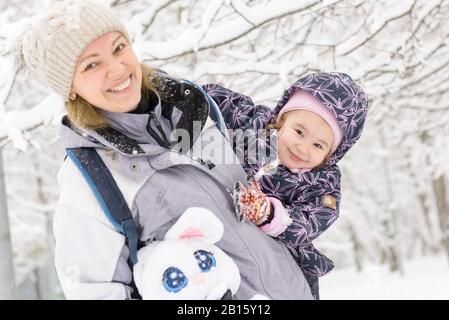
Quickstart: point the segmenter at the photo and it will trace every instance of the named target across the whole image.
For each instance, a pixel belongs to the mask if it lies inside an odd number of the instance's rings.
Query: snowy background
[[[284,89],[306,72],[339,70],[348,73],[366,89],[370,99],[370,107],[364,132],[360,141],[341,163],[343,196],[340,218],[316,243],[316,247],[333,259],[337,267],[321,280],[321,298],[326,299],[449,299],[449,138],[449,0],[331,0],[327,1],[309,0],[102,0],[104,4],[111,5],[126,24],[132,37],[134,49],[143,62],[199,83],[214,82],[251,96],[258,103],[274,106]],[[16,73],[11,57],[15,38],[37,14],[54,1],[0,0],[0,154],[3,159],[0,165],[0,298],[7,298],[15,284],[17,297],[28,299],[63,299],[53,265],[52,215],[58,195],[56,173],[64,158],[64,152],[58,140],[57,126],[64,111],[61,102],[34,73]]]

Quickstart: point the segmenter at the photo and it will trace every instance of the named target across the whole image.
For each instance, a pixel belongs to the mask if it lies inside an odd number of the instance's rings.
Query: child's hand
[[[270,202],[274,213],[272,218],[268,223],[264,223],[260,228],[263,232],[270,236],[275,237],[279,236],[282,233],[287,229],[289,225],[291,225],[293,221],[290,217],[287,211],[279,200],[275,198],[269,197]]]
[[[237,216],[239,220],[248,220],[259,226],[266,223],[271,217],[271,206],[266,195],[261,191],[259,183],[253,179],[250,182],[248,187],[246,187],[239,181],[235,183],[234,188],[233,195],[235,210]]]

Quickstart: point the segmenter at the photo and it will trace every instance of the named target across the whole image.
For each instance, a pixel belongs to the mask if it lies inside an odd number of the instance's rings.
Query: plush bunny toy
[[[182,214],[178,220],[167,232],[163,241],[153,241],[138,251],[138,262],[134,267],[134,275],[135,283],[143,299],[159,299],[214,300],[221,299],[229,290],[234,296],[240,284],[240,274],[237,266],[230,257],[215,245],[222,237],[224,228],[220,220],[211,212],[204,208],[189,208]]]

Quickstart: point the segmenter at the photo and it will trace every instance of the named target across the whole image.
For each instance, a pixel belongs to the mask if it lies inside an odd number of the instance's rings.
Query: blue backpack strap
[[[129,249],[130,259],[133,266],[138,262],[137,255],[139,237],[138,236],[136,227],[133,220],[131,212],[122,194],[109,170],[94,148],[88,148],[83,147],[79,148],[70,148],[66,149],[67,154],[80,171],[89,185],[106,216],[116,229],[125,236]]]
[[[222,116],[221,117],[221,112],[215,101],[201,88],[206,96],[209,102],[210,106],[210,116],[213,121],[222,134],[226,137],[226,126]]]

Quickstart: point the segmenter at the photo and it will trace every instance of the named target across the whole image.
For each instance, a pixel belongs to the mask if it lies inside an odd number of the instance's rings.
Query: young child
[[[286,244],[291,251],[306,276],[315,298],[319,299],[318,288],[318,277],[328,273],[333,267],[333,262],[313,247],[312,241],[324,232],[338,217],[341,196],[340,191],[340,172],[337,163],[355,143],[361,135],[367,112],[368,100],[364,91],[345,73],[314,73],[301,78],[286,91],[274,110],[262,105],[255,105],[249,97],[234,92],[214,84],[203,86],[207,92],[218,105],[229,129],[255,130],[275,128],[278,136],[277,159],[273,162],[255,161],[245,152],[242,166],[250,177],[256,177],[247,188],[240,183],[236,183],[235,198],[237,214],[255,223],[262,231]],[[258,140],[265,138],[258,136]]]

